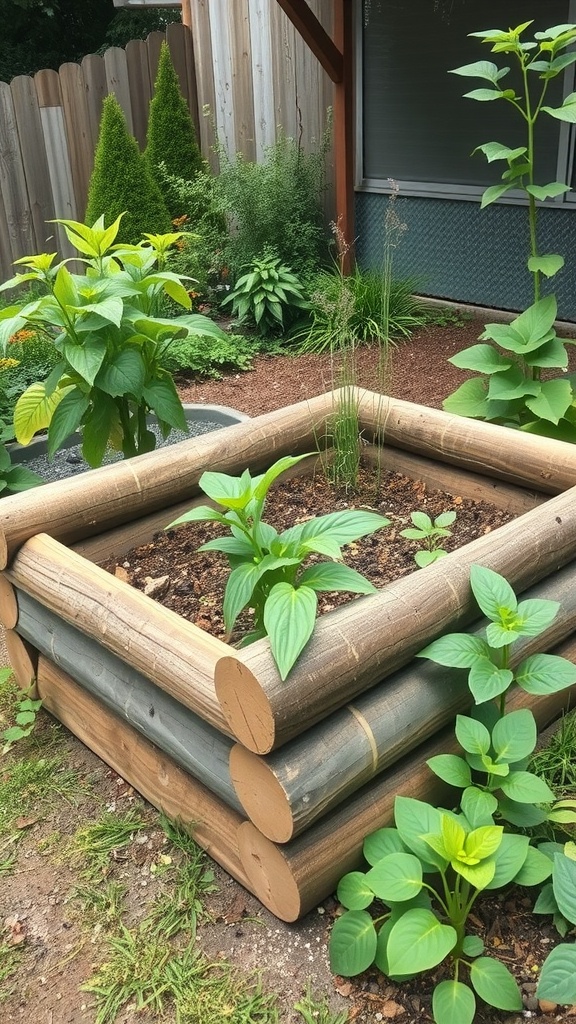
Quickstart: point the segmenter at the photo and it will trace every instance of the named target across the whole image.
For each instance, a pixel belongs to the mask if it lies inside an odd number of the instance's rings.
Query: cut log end
[[[6,648],[10,665],[19,688],[29,693],[33,699],[37,699],[37,691],[36,687],[38,663],[38,651],[30,644],[24,640],[13,630],[6,630],[5,638]]]
[[[249,750],[258,754],[268,754],[274,747],[276,736],[276,726],[271,706],[258,681],[251,671],[235,656],[224,656],[217,661],[214,676],[215,690],[225,718],[233,735]]]
[[[6,536],[4,530],[0,530],[0,569],[2,570],[6,568],[8,564],[9,557],[8,544]]]
[[[18,621],[18,607],[16,595],[14,588],[4,575],[0,574],[0,624],[6,629],[14,629]]]
[[[287,793],[267,764],[263,759],[240,745],[232,747],[229,760],[231,781],[244,810],[256,827],[271,841],[279,843],[287,843],[294,835],[294,821]]]
[[[303,911],[300,893],[291,868],[282,851],[261,834],[251,822],[245,822],[239,826],[237,836],[241,862],[248,879],[250,888],[264,906],[280,919],[287,922],[294,922],[300,917]]]

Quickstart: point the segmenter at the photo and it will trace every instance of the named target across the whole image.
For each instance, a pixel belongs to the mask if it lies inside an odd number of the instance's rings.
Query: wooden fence
[[[111,48],[102,55],[87,55],[80,64],[66,63],[57,71],[44,69],[32,77],[18,76],[9,84],[0,82],[0,276],[3,280],[13,274],[12,261],[26,254],[57,250],[66,257],[72,253],[61,228],[48,222],[54,218],[83,219],[96,144],[103,98],[112,91],[120,102],[130,128],[142,148],[145,143],[148,109],[156,73],[161,43],[166,37],[181,87],[195,121],[203,152],[217,171],[218,161],[213,149],[216,135],[230,157],[241,151],[248,159],[261,159],[266,147],[275,141],[279,127],[308,147],[320,139],[326,123],[326,111],[332,101],[331,83],[274,0],[194,0],[192,30],[181,24],[171,24],[165,33],[154,32],[145,40],[132,40],[125,49]],[[331,0],[312,0],[311,5],[329,30]]]

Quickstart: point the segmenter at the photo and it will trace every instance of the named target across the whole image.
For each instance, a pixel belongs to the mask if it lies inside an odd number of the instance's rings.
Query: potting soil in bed
[[[362,469],[355,494],[338,493],[327,483],[323,475],[296,477],[278,485],[268,497],[263,518],[280,531],[312,517],[347,508],[365,508],[379,513],[391,520],[391,525],[344,547],[344,562],[365,575],[377,588],[418,569],[413,557],[420,545],[400,536],[400,531],[411,526],[410,513],[417,510],[425,512],[433,519],[443,512],[453,510],[456,514],[451,537],[443,538],[440,545],[447,551],[454,550],[509,521],[514,516],[485,502],[476,502],[439,491],[429,491],[424,484],[393,472],[382,473],[377,493],[374,469]],[[192,523],[154,535],[153,542],[134,548],[119,560],[111,559],[101,564],[110,572],[141,590],[201,628],[220,638],[225,636],[222,614],[223,595],[229,570],[226,556],[213,552],[197,552],[198,547],[211,538],[225,533],[219,525],[212,523]],[[318,594],[319,614],[354,598],[349,593]],[[252,627],[247,612],[239,618],[232,643]],[[321,560],[319,556],[311,556],[310,561]]]

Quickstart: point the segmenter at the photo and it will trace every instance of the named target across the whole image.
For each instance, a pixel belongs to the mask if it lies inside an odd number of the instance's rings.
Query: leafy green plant
[[[446,528],[455,522],[457,512],[451,511],[443,513],[433,520],[425,512],[417,511],[410,514],[413,526],[400,531],[399,535],[411,540],[420,541],[423,547],[415,553],[414,558],[418,566],[422,568],[436,561],[448,553],[439,546],[441,539],[452,536],[452,531]]]
[[[253,340],[242,335],[226,333],[222,338],[187,337],[174,339],[162,356],[162,366],[171,373],[204,378],[220,379],[224,372],[251,370],[253,359],[260,349]]]
[[[4,742],[1,754],[6,754],[16,743],[30,735],[34,730],[38,713],[42,705],[42,699],[31,699],[29,691],[25,691],[16,703],[14,717],[15,724],[2,731],[1,737]],[[11,669],[1,669],[0,674],[0,684],[4,683],[12,674]]]
[[[555,796],[548,784],[525,768],[536,745],[537,729],[532,713],[525,709],[506,714],[506,697],[513,684],[533,695],[557,692],[576,683],[576,666],[566,659],[546,653],[532,654],[515,664],[514,645],[523,638],[535,638],[551,625],[559,610],[558,602],[535,599],[519,601],[504,577],[484,567],[475,565],[471,569],[471,588],[481,611],[490,620],[485,637],[464,633],[449,634],[434,641],[418,654],[443,666],[469,670],[468,683],[476,704],[485,705],[493,701],[478,718],[457,716],[456,736],[465,753],[464,758],[453,755],[439,755],[428,762],[432,770],[443,780],[463,789],[462,807],[469,820],[480,821],[496,812],[504,819],[520,826],[531,827],[546,820],[562,822],[575,819],[573,801],[560,801],[554,805]],[[482,782],[473,780],[472,772],[485,776]]]
[[[232,535],[210,540],[199,549],[226,553],[231,570],[226,588],[223,608],[225,628],[230,634],[240,613],[248,606],[254,609],[254,630],[243,640],[243,645],[268,635],[274,660],[284,681],[314,631],[317,606],[316,593],[322,591],[343,591],[366,594],[376,589],[356,571],[338,562],[342,555],[341,546],[390,524],[384,517],[364,510],[346,510],[315,518],[289,528],[280,534],[262,519],[266,497],[270,487],[280,475],[307,456],[281,458],[262,475],[252,478],[248,469],[239,478],[212,472],[204,473],[199,482],[201,488],[224,512],[205,506],[195,507],[170,524],[169,528],[193,521],[213,521],[229,528]],[[313,551],[336,561],[317,563],[305,568],[303,564]]]
[[[227,273],[225,250],[227,234],[227,224],[225,215],[221,208],[217,182],[207,164],[189,181],[168,173],[163,162],[159,166],[159,173],[164,183],[164,190],[170,194],[173,207],[179,210],[179,215],[173,222],[176,229],[182,232],[181,248],[170,250],[168,268],[177,273],[190,276],[195,279],[195,290],[208,296],[220,297],[225,290]]]
[[[172,62],[169,46],[165,41],[161,46],[153,97],[150,103],[147,131],[147,145],[144,155],[160,190],[164,189],[165,179],[158,166],[162,163],[167,173],[182,179],[192,179],[205,166],[197,143],[195,127],[186,101],[181,93],[178,78]],[[173,196],[169,191],[164,195],[171,217],[180,216],[183,211],[179,206],[178,195]]]
[[[192,302],[180,278],[163,268],[169,246],[178,239],[178,234],[148,235],[139,246],[114,246],[121,218],[105,229],[102,216],[91,228],[74,221],[62,221],[69,239],[82,255],[87,267],[86,275],[70,274],[65,261],[53,266],[55,253],[26,257],[16,262],[27,269],[1,286],[3,291],[30,280],[42,284],[46,293],[32,302],[18,303],[0,311],[0,344],[5,348],[12,334],[28,326],[50,338],[60,358],[47,380],[31,385],[16,403],[14,423],[17,440],[26,445],[37,431],[48,428],[48,454],[52,454],[72,432],[80,428],[83,434],[83,454],[90,466],[99,466],[109,444],[128,457],[152,450],[156,442],[155,434],[147,428],[146,415],[152,409],[165,437],[172,428],[187,430],[182,406],[170,374],[162,366],[162,358],[175,337],[226,338],[222,331],[206,317],[195,313],[167,320],[156,314],[164,293],[188,310]]]
[[[576,925],[576,845],[572,842],[567,842],[563,847],[557,843],[545,844],[553,860],[552,879],[542,890],[534,907],[534,913],[543,914],[552,914],[556,926],[563,936]],[[536,994],[539,999],[544,999],[563,1004],[574,1004],[576,1000],[576,944],[563,943],[551,950],[542,967]]]
[[[232,304],[232,311],[241,323],[246,322],[254,324],[259,334],[264,336],[279,330],[284,330],[289,320],[293,319],[296,312],[307,308],[300,281],[288,266],[284,265],[271,249],[266,248],[261,256],[253,260],[248,272],[239,278],[234,288],[221,305]]]
[[[529,847],[529,837],[506,835],[502,827],[492,822],[473,828],[465,815],[439,809],[415,799],[400,796],[395,799],[395,827],[381,829],[365,838],[364,855],[371,868],[366,872],[356,871],[343,876],[338,887],[338,898],[347,911],[335,922],[330,939],[330,964],[334,973],[350,976],[361,973],[373,963],[395,981],[407,980],[448,960],[452,969],[452,979],[439,982],[434,991],[432,1007],[435,1024],[471,1024],[476,1013],[475,994],[491,1005],[510,1012],[523,1008],[518,985],[504,964],[484,955],[484,943],[477,935],[467,933],[467,921],[480,892],[502,888],[514,879],[525,885],[538,884],[552,873],[552,864],[547,856]],[[387,907],[374,920],[366,910],[376,898]],[[461,977],[468,972],[469,985]]]
[[[328,256],[324,227],[323,200],[325,189],[325,161],[331,133],[329,127],[317,149],[306,153],[300,143],[282,133],[257,164],[239,154],[231,161],[223,147],[219,147],[220,173],[215,182],[220,211],[225,215],[230,226],[225,248],[225,260],[233,279],[262,254],[266,246],[271,247],[285,265],[296,266],[302,275],[315,271]]]
[[[567,377],[542,380],[542,369],[567,370],[568,360],[565,345],[553,330],[558,308],[555,295],[541,296],[542,276],[552,278],[564,265],[563,257],[556,254],[543,254],[539,251],[537,233],[537,202],[561,195],[569,190],[569,185],[557,181],[542,185],[535,184],[535,143],[537,122],[542,113],[562,121],[575,122],[576,93],[569,94],[559,108],[544,104],[549,83],[576,60],[575,51],[565,52],[576,40],[576,25],[563,24],[535,34],[533,41],[524,41],[522,37],[532,22],[528,21],[508,31],[494,30],[471,33],[498,54],[504,54],[515,62],[520,74],[520,92],[503,82],[510,72],[510,67],[483,60],[454,69],[453,74],[482,80],[489,85],[466,92],[465,97],[481,102],[494,101],[509,103],[524,121],[527,144],[514,148],[492,141],[476,147],[490,162],[504,162],[503,183],[491,186],[484,192],[481,204],[484,208],[514,189],[522,191],[527,198],[530,248],[527,267],[533,278],[533,304],[510,324],[488,324],[479,339],[487,344],[474,345],[450,359],[456,366],[483,374],[467,381],[444,401],[444,408],[458,414],[485,419],[571,441],[576,440],[576,412],[572,379]]]
[[[108,227],[124,214],[117,230],[117,241],[129,244],[137,243],[146,232],[169,232],[171,224],[168,209],[148,163],[140,152],[136,141],[129,133],[122,109],[114,95],[110,93],[103,102],[99,136],[89,188],[87,207],[84,220],[86,224],[93,225],[101,216]]]
[[[0,497],[12,493],[18,493],[39,485],[43,482],[40,476],[24,466],[13,464],[10,451],[5,444],[13,439],[14,431],[11,425],[0,419]]]

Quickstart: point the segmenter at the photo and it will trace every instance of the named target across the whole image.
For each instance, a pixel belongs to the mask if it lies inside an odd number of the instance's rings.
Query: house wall
[[[462,302],[514,310],[524,308],[532,302],[531,277],[525,268],[528,251],[528,227],[526,206],[499,203],[482,210],[476,202],[399,196],[396,201],[396,211],[407,228],[394,254],[394,275],[398,277],[414,277],[419,293]],[[544,208],[538,211],[540,251],[561,253],[566,258],[566,266],[554,278],[551,288],[558,296],[560,319],[576,320],[576,268],[572,254],[576,252],[576,217],[573,210]],[[389,199],[387,195],[375,193],[356,193],[357,258],[362,267],[378,267],[382,258],[384,239],[384,220]]]

